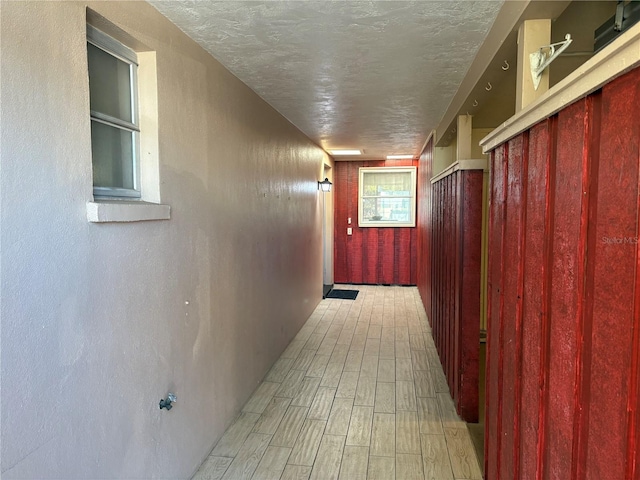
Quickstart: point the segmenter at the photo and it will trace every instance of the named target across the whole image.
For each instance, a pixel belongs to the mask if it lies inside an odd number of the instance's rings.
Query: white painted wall
[[[119,224],[91,224],[86,221],[86,203],[92,200],[89,106],[85,35],[85,2],[1,2],[1,288],[1,478],[188,478],[197,468],[259,382],[321,298],[322,274],[321,202],[316,183],[327,155],[150,6],[139,2],[100,2],[89,6],[157,54],[160,195],[162,202],[171,205],[171,220]],[[178,404],[169,412],[158,409],[158,401],[170,390],[178,395]]]

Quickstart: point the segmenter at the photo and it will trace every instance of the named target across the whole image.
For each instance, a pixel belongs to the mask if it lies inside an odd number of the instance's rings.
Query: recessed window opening
[[[369,168],[364,167],[359,169],[359,205],[358,214],[360,227],[411,227],[415,226],[416,167],[391,167]]]
[[[94,197],[135,199],[141,196],[140,190],[139,134],[140,130],[138,115],[137,80],[138,59],[135,52],[113,38],[87,24],[87,42],[90,101],[91,132]]]

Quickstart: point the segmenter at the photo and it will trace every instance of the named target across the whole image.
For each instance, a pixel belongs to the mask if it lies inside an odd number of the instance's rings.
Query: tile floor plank
[[[360,377],[372,378],[376,379],[377,377],[379,358],[377,355],[367,355],[363,357],[362,364],[360,372]]]
[[[370,456],[368,469],[367,480],[393,480],[396,478],[395,473],[395,458],[384,457]],[[398,480],[404,480],[399,478],[398,478]]]
[[[274,396],[278,397],[293,398],[298,392],[301,383],[305,375],[305,372],[300,370],[292,369],[287,375],[286,379],[280,386],[280,387]]]
[[[278,427],[290,404],[291,400],[287,398],[274,397],[256,423],[252,432],[264,434],[274,434]]]
[[[354,398],[355,396],[359,374],[358,372],[350,371],[343,371],[336,393],[336,398]]]
[[[343,370],[343,365],[338,363],[329,363],[326,368],[324,374],[320,383],[320,386],[325,387],[338,387],[342,374]]]
[[[413,381],[399,381],[395,383],[396,387],[396,409],[398,410],[417,411],[416,402],[416,395],[414,383]]]
[[[363,356],[363,351],[354,350],[350,350],[347,355],[344,367],[344,371],[351,371],[360,372]]]
[[[373,407],[363,406],[354,406],[351,413],[351,418],[347,434],[346,445],[369,447],[370,443],[373,417]]]
[[[395,383],[387,383],[377,382],[376,387],[376,394],[374,408],[374,412],[385,413],[395,413],[396,409],[396,404]]]
[[[280,480],[281,477],[286,465],[287,460],[291,452],[291,448],[285,448],[281,447],[269,446],[266,450],[252,477],[252,480]]]
[[[313,468],[311,473],[310,480],[337,480],[339,474],[345,440],[345,436],[324,435],[321,442]]]
[[[319,387],[309,410],[307,418],[312,419],[326,420],[328,419],[335,396],[336,388],[328,387]]]
[[[238,452],[260,417],[260,414],[250,413],[241,413],[234,423],[228,429],[210,454],[214,456],[234,457]]]
[[[307,416],[308,408],[297,406],[289,406],[278,427],[270,443],[271,446],[287,447],[291,448],[294,446],[295,442]]]
[[[396,453],[421,455],[420,434],[417,412],[403,411],[398,411],[396,414]]]
[[[262,382],[258,387],[242,410],[244,412],[248,412],[261,414],[265,409],[274,395],[280,387],[281,383],[267,382]]]
[[[466,423],[460,419],[455,409],[455,406],[452,399],[448,393],[437,393],[437,398],[443,427],[449,427],[466,429]]]
[[[308,480],[311,473],[312,467],[308,466],[304,466],[287,464],[282,475],[280,480]]]
[[[377,382],[396,382],[395,373],[395,359],[379,358],[378,367]]]
[[[224,474],[233,460],[234,458],[213,456],[211,455],[204,462],[192,480],[221,480]]]
[[[291,405],[309,407],[312,403],[321,380],[321,378],[315,377],[304,377],[300,385],[298,392],[291,401]]]
[[[395,362],[396,366],[396,381],[414,381],[411,359],[407,358],[397,358]]]
[[[282,383],[285,379],[291,368],[295,360],[291,358],[283,358],[281,357],[273,366],[265,378],[265,382]]]
[[[315,459],[317,451],[321,441],[324,430],[326,425],[326,421],[316,420],[306,420],[295,444],[288,461],[289,464],[307,466],[312,467]]]
[[[353,399],[349,398],[335,398],[333,404],[326,427],[325,432],[326,435],[346,436],[348,431],[349,423],[352,413]]]
[[[374,406],[375,398],[376,383],[377,383],[375,378],[365,377],[361,376],[358,381],[355,398],[354,401],[354,405],[367,406]]]
[[[440,411],[437,399],[433,398],[421,398],[423,397],[417,399],[418,410],[419,426],[421,434],[444,434]]]
[[[370,455],[375,456],[382,456],[395,457],[396,450],[395,441],[395,414],[379,413],[374,413],[372,428],[372,435],[371,440]]]
[[[247,480],[251,478],[268,446],[272,436],[258,433],[251,433],[248,437],[222,478],[225,480]]]
[[[339,475],[339,480],[366,480],[367,476],[368,459],[369,457],[367,447],[345,445]]]
[[[396,459],[396,478],[400,480],[424,480],[423,463],[421,454],[417,455],[405,454],[397,454]]]
[[[474,448],[467,429],[446,427],[444,429],[446,442],[453,472],[455,478],[474,480],[482,480],[482,477]]]
[[[424,476],[425,480],[454,480],[444,435],[422,435],[421,438],[423,463],[424,469]]]
[[[426,371],[414,371],[414,380],[416,392],[416,397],[436,397],[435,387],[431,375],[430,370]]]
[[[320,355],[316,354],[311,363],[306,373],[307,377],[318,377],[322,378],[324,374],[326,367],[329,362],[330,356],[328,355]]]

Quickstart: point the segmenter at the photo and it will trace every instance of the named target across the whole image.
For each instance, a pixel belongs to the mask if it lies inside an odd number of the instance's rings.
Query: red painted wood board
[[[521,478],[540,478],[538,474],[538,449],[542,447],[541,440],[540,416],[543,412],[541,406],[543,398],[542,389],[544,382],[543,372],[545,363],[543,354],[545,341],[544,332],[548,331],[548,319],[545,302],[549,287],[546,271],[549,233],[546,227],[546,220],[548,216],[548,195],[550,162],[549,133],[551,121],[546,120],[533,128],[529,133],[529,157],[527,173],[526,218],[523,273],[522,352],[520,422],[519,462]]]
[[[501,145],[491,152],[491,171],[490,182],[491,186],[489,211],[490,219],[489,236],[488,291],[488,310],[487,314],[488,326],[486,380],[485,463],[485,475],[487,479],[499,479],[499,473],[501,453],[502,420],[503,350],[503,283],[504,255],[503,257],[508,149],[507,145]]]
[[[580,221],[583,205],[582,183],[584,130],[583,126],[586,104],[584,100],[573,104],[558,114],[558,131],[555,182],[552,186],[554,199],[552,239],[551,278],[552,289],[549,306],[550,323],[549,384],[547,392],[547,421],[545,449],[546,457],[544,475],[549,478],[570,478],[572,462],[572,447],[574,439],[573,423],[575,408],[578,342],[579,300],[582,295],[582,283],[583,271]]]
[[[501,440],[503,444],[500,461],[500,478],[517,478],[518,470],[515,453],[515,447],[519,441],[519,418],[518,413],[519,405],[520,353],[518,349],[521,345],[521,310],[522,252],[521,243],[523,231],[523,196],[522,173],[526,159],[524,153],[528,140],[528,135],[521,135],[510,141],[509,146],[506,193],[506,213],[503,252],[503,261],[510,273],[503,277],[503,287],[504,304],[503,313],[503,335],[505,339],[503,347],[503,377],[505,381],[502,393],[502,431]]]

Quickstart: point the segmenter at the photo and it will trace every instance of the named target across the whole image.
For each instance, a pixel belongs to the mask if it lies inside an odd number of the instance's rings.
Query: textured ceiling
[[[320,146],[328,150],[334,148],[359,148],[365,151],[363,158],[383,158],[386,154],[409,153],[418,155],[430,131],[437,126],[502,5],[503,1],[269,1],[255,2],[243,1],[175,0],[165,1],[151,0],[155,7]]]

